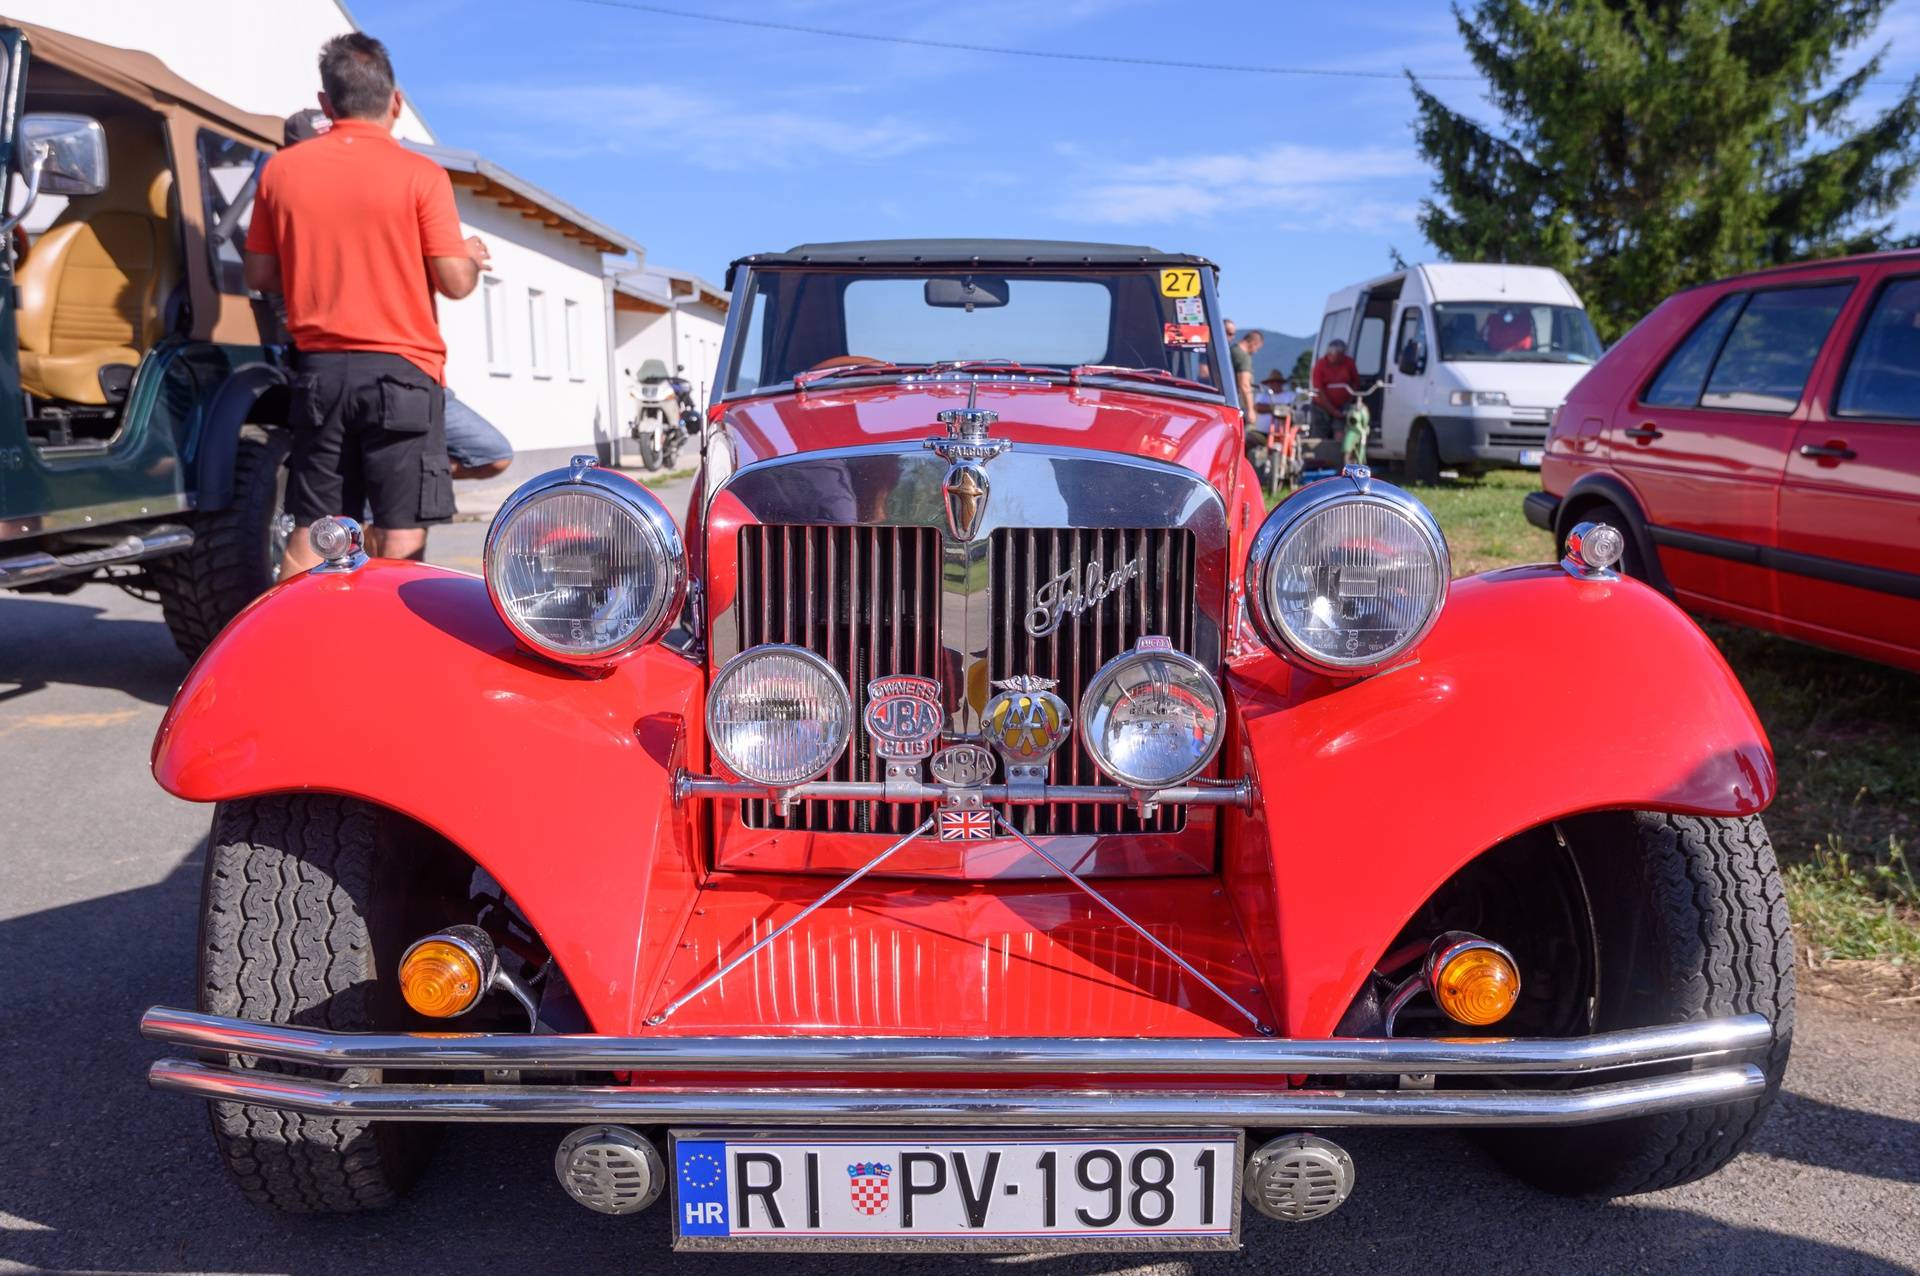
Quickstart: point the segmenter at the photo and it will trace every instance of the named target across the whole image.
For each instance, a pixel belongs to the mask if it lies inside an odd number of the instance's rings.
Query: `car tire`
[[[1774,1027],[1770,1044],[1743,1061],[1759,1065],[1767,1083],[1760,1095],[1737,1102],[1578,1127],[1494,1133],[1486,1141],[1506,1168],[1530,1184],[1555,1193],[1611,1197],[1661,1190],[1696,1180],[1717,1171],[1745,1147],[1765,1118],[1785,1074],[1794,1023],[1794,956],[1783,885],[1767,832],[1758,817],[1716,818],[1628,811],[1566,821],[1566,831],[1588,895],[1597,950],[1603,955],[1595,1031],[1647,1027],[1750,1013],[1765,1015]]]
[[[362,802],[326,795],[277,795],[220,804],[214,813],[202,898],[199,1006],[206,1013],[345,1031],[394,1028],[406,1022],[391,984],[380,983],[405,949],[408,918],[395,915],[407,893],[386,880],[395,866],[382,837],[382,812]],[[433,1126],[325,1118],[240,1103],[217,1101],[208,1103],[218,1153],[243,1193],[257,1204],[286,1212],[355,1212],[388,1206],[419,1175],[438,1131]],[[310,1076],[336,1076],[343,1085],[375,1081],[380,1071],[360,1068],[334,1073],[245,1056],[228,1056],[228,1064]]]
[[[284,518],[285,465],[291,442],[285,432],[251,424],[242,429],[235,456],[232,499],[225,508],[193,517],[194,542],[189,549],[151,562],[148,574],[160,598],[163,615],[177,647],[189,661],[195,660],[236,614],[276,582],[288,527]]]
[[[1418,486],[1433,486],[1440,483],[1441,459],[1436,435],[1431,426],[1421,423],[1414,426],[1408,445],[1405,462],[1406,478],[1410,484]]]

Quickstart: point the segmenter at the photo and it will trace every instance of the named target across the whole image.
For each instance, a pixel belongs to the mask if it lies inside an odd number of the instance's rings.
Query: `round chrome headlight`
[[[1408,493],[1358,470],[1305,487],[1271,513],[1253,542],[1245,573],[1250,614],[1265,641],[1320,672],[1361,675],[1381,668],[1415,646],[1430,631],[1446,599],[1451,565],[1445,540],[1430,512]]]
[[[1107,662],[1095,675],[1082,698],[1082,738],[1090,756],[1103,773],[1134,789],[1158,789],[1182,784],[1209,764],[1220,746],[1225,716],[1224,698],[1216,681],[1197,659],[1167,647],[1153,647],[1147,638],[1142,645]]]
[[[707,722],[710,745],[729,769],[742,778],[775,789],[810,782],[827,771],[848,746],[853,716],[851,697],[838,672],[816,653],[794,646],[775,644],[749,649],[732,658],[716,676],[709,695]]]
[[[541,475],[521,487],[502,508],[489,530],[485,550],[485,580],[497,611],[522,640],[541,653],[569,663],[604,664],[656,639],[672,623],[684,596],[687,576],[686,559],[677,526],[660,502],[636,482],[579,458],[571,468]]]

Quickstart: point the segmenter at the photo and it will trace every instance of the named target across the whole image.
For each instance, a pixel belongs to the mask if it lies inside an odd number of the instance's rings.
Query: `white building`
[[[464,231],[487,241],[493,265],[475,294],[459,302],[437,301],[448,348],[448,388],[505,432],[525,461],[535,465],[562,456],[616,436],[620,397],[611,354],[614,319],[608,256],[617,270],[645,262],[640,244],[472,152],[442,147],[419,111],[408,101],[395,135],[441,164],[451,178]],[[245,109],[279,117],[316,106],[318,52],[327,39],[358,27],[338,0],[114,0],[5,0],[6,16],[120,47],[146,50],[207,91]],[[49,200],[35,213],[48,220],[59,205]]]
[[[691,381],[696,402],[703,411],[712,401],[717,375],[717,360],[729,304],[729,294],[707,280],[687,272],[656,266],[621,272],[612,278],[616,364],[623,395],[648,360],[656,360]]]

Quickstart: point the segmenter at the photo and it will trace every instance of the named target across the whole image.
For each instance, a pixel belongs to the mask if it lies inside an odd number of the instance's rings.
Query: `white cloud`
[[[793,167],[818,159],[891,159],[935,142],[936,132],[917,121],[890,114],[859,116],[783,107],[746,107],[678,85],[652,83],[627,85],[510,86],[473,92],[472,104],[485,104],[493,118],[513,120],[517,126],[502,139],[520,149],[567,156],[656,154],[663,151],[704,168],[723,171]]]
[[[1380,231],[1412,226],[1418,201],[1403,197],[1406,180],[1425,174],[1427,168],[1414,152],[1386,147],[1337,147],[1285,144],[1247,153],[1173,156],[1103,167],[1090,163],[1077,188],[1055,211],[1082,222],[1117,225],[1204,221],[1218,215],[1252,211],[1270,214],[1273,229],[1350,229]]]

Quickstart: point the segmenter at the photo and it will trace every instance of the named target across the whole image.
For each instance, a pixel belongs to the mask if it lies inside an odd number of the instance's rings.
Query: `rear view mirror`
[[[1426,364],[1426,355],[1423,343],[1409,340],[1402,348],[1398,362],[1398,369],[1403,375],[1416,376],[1424,372]]]
[[[971,309],[1005,306],[1009,298],[1009,284],[1006,278],[968,276],[964,278],[938,278],[928,280],[925,286],[925,301],[929,307]]]
[[[20,164],[30,187],[42,193],[66,196],[88,196],[100,193],[108,184],[108,165],[106,143],[101,125],[90,117],[63,114],[37,113],[22,117],[18,129]]]

